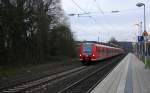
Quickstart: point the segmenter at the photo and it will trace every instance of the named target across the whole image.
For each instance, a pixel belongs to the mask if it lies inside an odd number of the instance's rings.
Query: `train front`
[[[80,53],[79,55],[80,57],[80,61],[83,63],[88,63],[94,60],[96,60],[96,54],[95,56],[96,53],[94,51],[94,44],[92,43],[82,43],[80,47],[80,51],[79,49]]]

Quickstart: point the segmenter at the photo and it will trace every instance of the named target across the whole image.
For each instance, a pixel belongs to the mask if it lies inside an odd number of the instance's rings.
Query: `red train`
[[[98,43],[84,42],[86,43],[81,43],[79,49],[79,57],[80,61],[84,64],[86,63],[90,63],[91,61],[95,61],[104,59],[112,57],[120,54],[123,53],[123,50],[120,48],[113,47],[104,45]]]

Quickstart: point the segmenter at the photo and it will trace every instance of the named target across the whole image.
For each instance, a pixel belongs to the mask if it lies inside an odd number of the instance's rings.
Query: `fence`
[[[145,46],[144,42],[139,42],[141,43],[137,43],[136,46],[136,51],[139,58],[141,60],[145,63],[145,56],[147,60],[146,61],[146,62],[150,68],[150,43],[146,43],[146,50],[148,51],[145,51]]]

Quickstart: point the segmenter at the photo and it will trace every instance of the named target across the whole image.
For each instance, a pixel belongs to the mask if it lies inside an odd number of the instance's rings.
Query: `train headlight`
[[[96,55],[93,54],[92,56],[94,57]]]
[[[79,56],[81,57],[83,55],[80,54]]]

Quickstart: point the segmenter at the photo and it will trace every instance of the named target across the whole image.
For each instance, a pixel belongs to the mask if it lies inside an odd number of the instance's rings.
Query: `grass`
[[[147,64],[150,69],[150,57],[148,57],[147,60]],[[145,60],[143,55],[142,59],[141,59],[144,64],[145,64]]]
[[[147,61],[147,64],[150,69],[150,56]]]

